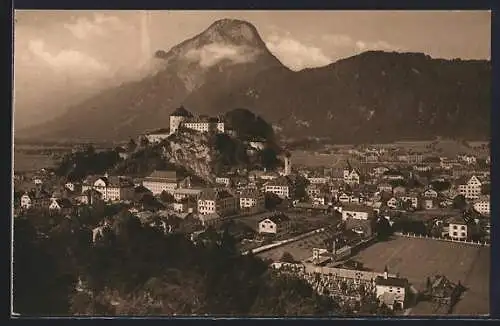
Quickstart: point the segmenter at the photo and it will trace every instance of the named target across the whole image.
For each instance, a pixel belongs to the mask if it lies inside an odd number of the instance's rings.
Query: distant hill
[[[200,114],[217,115],[238,108],[248,109],[272,123],[275,131],[283,135],[296,138],[308,136],[327,137],[338,143],[379,142],[406,139],[429,139],[439,136],[464,139],[488,139],[490,134],[491,82],[491,63],[487,61],[468,61],[435,59],[420,53],[394,53],[371,51],[338,61],[328,66],[294,72],[285,67],[269,52],[254,26],[244,21],[226,19],[215,22],[207,30],[167,51],[160,50],[156,54],[162,68],[156,73],[141,80],[103,91],[98,95],[68,109],[66,113],[51,121],[16,133],[16,137],[47,139],[80,139],[120,140],[138,135],[145,130],[168,126],[168,115],[182,103],[191,111]]]

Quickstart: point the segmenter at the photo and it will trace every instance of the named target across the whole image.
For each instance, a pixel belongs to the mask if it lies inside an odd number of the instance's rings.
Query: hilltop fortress
[[[225,133],[225,124],[223,119],[217,117],[199,116],[196,117],[191,113],[181,106],[174,111],[170,116],[170,133],[176,132],[181,125],[189,129],[195,130],[201,132],[205,132],[214,131],[220,133]]]
[[[144,135],[150,142],[154,143],[159,142],[167,138],[171,135],[178,131],[180,127],[182,127],[204,133],[212,132],[219,133],[226,133],[225,122],[221,117],[195,116],[182,106],[170,114],[169,129],[164,128],[149,132]]]

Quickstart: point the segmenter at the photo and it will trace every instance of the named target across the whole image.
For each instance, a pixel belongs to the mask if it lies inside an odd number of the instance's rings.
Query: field
[[[288,252],[297,260],[301,261],[306,259],[312,256],[312,249],[315,247],[324,247],[323,241],[329,237],[329,234],[325,233],[320,233],[304,239],[284,245],[258,254],[258,256],[264,259],[270,259],[274,261],[278,261],[282,256],[284,252]]]
[[[292,151],[292,160],[293,164],[302,165],[312,167],[317,167],[321,166],[334,167],[340,164],[345,164],[345,160],[347,159],[347,156],[342,154],[316,154],[312,151],[298,151]]]
[[[14,170],[20,172],[32,171],[41,169],[42,168],[53,167],[55,163],[53,159],[49,155],[33,154],[27,154],[16,152],[14,155]]]
[[[455,284],[459,281],[468,289],[463,298],[455,307],[454,314],[487,314],[489,310],[489,293],[490,249],[486,247],[478,247],[469,245],[425,239],[419,239],[400,237],[396,237],[386,242],[377,243],[356,255],[354,259],[363,263],[365,267],[378,271],[383,271],[386,265],[391,273],[398,273],[409,280],[417,290],[424,290],[427,277],[439,274],[444,275]],[[411,314],[426,314],[427,307],[417,305]]]

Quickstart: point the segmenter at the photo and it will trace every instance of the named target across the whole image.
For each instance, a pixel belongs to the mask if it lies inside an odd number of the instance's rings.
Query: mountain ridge
[[[161,70],[140,80],[109,89],[71,108],[63,115],[45,124],[20,132],[18,136],[32,137],[122,139],[136,136],[145,130],[168,126],[168,114],[181,104],[199,114],[217,115],[238,108],[247,108],[274,124],[277,130],[288,136],[302,135],[328,137],[340,141],[391,140],[401,138],[436,137],[434,136],[485,138],[489,136],[489,112],[491,104],[491,62],[483,60],[456,60],[435,59],[422,53],[404,53],[377,51],[367,51],[322,67],[293,71],[283,65],[266,47],[255,26],[245,21],[227,19],[214,22],[204,31],[166,51],[160,50],[154,55],[160,62]]]

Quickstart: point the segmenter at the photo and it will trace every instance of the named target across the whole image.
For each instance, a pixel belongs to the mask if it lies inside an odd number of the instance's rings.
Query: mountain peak
[[[209,39],[210,41],[215,42],[238,45],[257,46],[262,46],[264,44],[255,26],[248,22],[243,20],[225,18],[216,21],[205,30],[202,34],[202,36]]]

